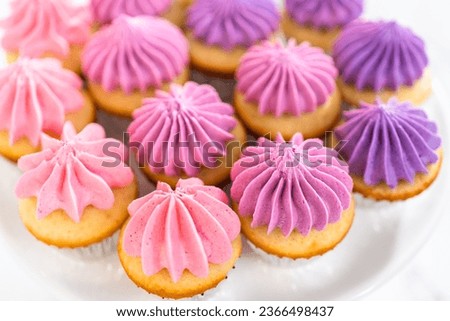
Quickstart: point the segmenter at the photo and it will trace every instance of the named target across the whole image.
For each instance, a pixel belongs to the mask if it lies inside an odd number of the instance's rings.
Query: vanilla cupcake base
[[[430,70],[426,69],[422,77],[415,82],[412,86],[402,86],[397,90],[384,89],[378,92],[368,89],[360,91],[353,85],[345,83],[341,77],[339,77],[337,83],[344,100],[349,104],[355,106],[359,106],[361,102],[371,103],[375,103],[377,98],[381,99],[383,102],[387,102],[390,98],[395,97],[400,101],[410,101],[413,105],[418,106],[424,103],[429,98],[432,93],[432,78]]]
[[[313,112],[303,114],[299,116],[283,115],[277,118],[274,114],[260,115],[257,104],[246,101],[244,95],[236,89],[234,99],[234,105],[237,113],[248,128],[256,134],[260,136],[267,136],[276,137],[277,133],[280,132],[285,140],[289,140],[296,132],[301,132],[305,139],[319,137],[323,136],[327,130],[331,129],[339,122],[341,114],[341,97],[339,91],[336,89],[327,102],[320,106]]]
[[[443,151],[441,147],[437,152],[439,159],[436,163],[428,166],[428,173],[420,173],[416,175],[412,183],[404,180],[400,181],[398,185],[394,188],[389,187],[386,183],[381,183],[374,186],[367,185],[362,177],[354,175],[352,175],[354,183],[354,191],[359,193],[368,198],[379,200],[396,201],[409,199],[425,191],[436,179],[441,169],[443,158]]]
[[[242,56],[247,52],[248,48],[243,46],[238,46],[230,50],[226,50],[216,45],[207,45],[202,40],[195,37],[192,31],[187,30],[186,35],[190,45],[190,59],[192,67],[207,74],[218,77],[233,78],[235,72],[239,65]],[[276,39],[275,34],[268,38],[271,39]]]
[[[323,48],[328,53],[332,51],[334,43],[340,34],[342,30],[341,28],[328,29],[318,29],[306,26],[302,26],[296,23],[286,11],[283,16],[282,23],[282,27],[283,31],[287,38],[292,38],[296,39],[298,43],[305,41],[309,42],[314,46]]]
[[[10,145],[9,141],[10,137],[8,131],[0,131],[0,154],[13,161],[16,162],[20,157],[40,151],[40,146],[33,146],[27,138],[20,138],[14,145]],[[83,93],[85,103],[81,110],[75,112],[66,114],[65,121],[71,121],[78,133],[80,131],[88,124],[95,121],[95,109],[92,101],[87,93]],[[54,133],[48,132],[47,134],[54,136],[58,136]]]
[[[205,185],[218,185],[228,179],[229,177],[232,165],[238,160],[241,154],[241,150],[247,140],[246,132],[243,125],[238,121],[237,125],[231,133],[234,135],[235,139],[227,143],[227,149],[226,158],[220,158],[221,165],[217,167],[213,168],[202,167],[199,173],[196,177],[202,180]],[[190,178],[185,174],[178,176],[169,176],[163,173],[154,173],[145,165],[143,169],[146,175],[154,182],[162,181],[167,183],[173,188],[175,188],[177,183],[180,178],[183,179]]]
[[[42,54],[41,58],[55,58],[61,61],[64,68],[72,71],[78,74],[81,74],[81,54],[85,45],[71,45],[68,55],[65,57],[61,57],[51,53]],[[18,52],[8,52],[6,58],[8,63],[12,63],[17,60],[20,56]]]
[[[245,216],[239,215],[241,220],[242,232],[253,245],[267,253],[282,258],[299,259],[304,258],[308,259],[318,255],[321,255],[331,250],[342,241],[347,234],[351,227],[354,219],[355,205],[352,199],[350,207],[342,213],[342,217],[338,222],[327,225],[325,229],[321,231],[313,230],[306,237],[295,230],[287,237],[284,236],[280,229],[276,229],[268,235],[267,226],[263,226],[255,228],[251,228],[252,220],[252,216]],[[233,202],[233,209],[239,214],[239,208],[237,203]]]
[[[227,77],[233,77],[234,73],[238,66],[241,58],[244,55],[248,48],[242,46],[236,47],[230,50],[225,50],[218,46],[211,46],[194,37],[192,31],[188,31],[186,35],[190,44],[190,48],[191,64],[194,68],[209,74],[226,76]]]
[[[62,210],[57,210],[51,213],[43,219],[38,219],[36,215],[37,205],[37,198],[33,197],[19,200],[19,211],[20,217],[25,226],[36,238],[44,243],[61,248],[82,248],[90,246],[103,241],[112,236],[120,229],[123,224],[129,217],[127,207],[136,197],[138,193],[137,181],[133,181],[130,185],[122,188],[117,188],[113,189],[115,202],[112,208],[108,210],[101,210],[89,205],[84,211],[80,222],[76,223]]]
[[[126,224],[123,229],[119,238],[118,251],[120,261],[128,277],[139,287],[151,293],[163,298],[180,299],[194,297],[214,288],[227,277],[227,274],[231,271],[237,260],[240,256],[242,251],[242,244],[240,234],[232,243],[233,252],[232,256],[228,261],[222,264],[209,264],[209,275],[205,278],[200,278],[185,270],[179,280],[175,284],[166,268],[153,275],[149,276],[145,274],[142,268],[142,261],[140,257],[133,257],[128,255],[123,248],[122,239],[123,241],[123,234]]]
[[[172,5],[168,12],[167,12],[161,16],[181,28],[183,28],[185,24],[187,10],[193,1],[191,0],[174,0]]]
[[[87,85],[89,91],[98,107],[110,113],[120,116],[131,118],[133,111],[141,107],[143,99],[155,96],[156,88],[150,88],[144,92],[137,90],[133,91],[131,94],[127,94],[122,90],[118,89],[108,92],[99,84],[88,81]],[[170,83],[183,84],[189,80],[189,70],[186,68],[183,72],[172,81],[163,84],[159,89],[167,91],[170,87]]]
[[[303,267],[306,263],[310,263],[319,258],[319,255],[311,258],[300,258],[294,259],[287,257],[280,257],[266,252],[254,245],[251,241],[247,240],[247,244],[252,250],[264,263],[281,268],[290,269],[294,269]]]

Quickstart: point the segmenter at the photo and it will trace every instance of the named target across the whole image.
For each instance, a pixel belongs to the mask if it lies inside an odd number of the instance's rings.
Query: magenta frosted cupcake
[[[431,78],[428,66],[428,59],[423,40],[410,30],[393,21],[389,22],[383,21],[376,22],[366,21],[355,21],[346,27],[336,42],[333,51],[333,56],[340,73],[338,84],[345,100],[350,104],[357,106],[362,102],[374,103],[378,98],[385,102],[394,97],[401,101],[408,101],[416,105],[423,103],[432,93]]]
[[[19,214],[26,228],[41,242],[63,249],[75,249],[71,252],[89,255],[102,254],[115,247],[113,236],[121,227],[128,217],[127,207],[137,196],[137,186],[132,170],[124,164],[124,146],[118,141],[106,138],[103,128],[97,124],[90,124],[77,135],[72,123],[67,122],[64,127],[61,141],[42,134],[42,152],[25,156],[20,159],[18,165],[24,173],[17,183],[16,194],[19,199]]]
[[[155,90],[161,89],[168,90],[170,83],[178,83],[183,84],[189,78],[188,63],[188,43],[180,29],[164,19],[147,16],[133,17],[122,15],[110,25],[103,28],[92,37],[85,49],[82,56],[82,63],[83,71],[87,79],[89,90],[99,107],[111,113],[122,116],[131,117],[132,112],[142,105],[142,98],[154,96]]]
[[[142,15],[162,17],[181,27],[184,23],[184,17],[186,8],[189,4],[189,1],[185,0],[91,0],[91,8],[94,19],[98,24],[103,25],[111,23],[116,18],[123,14],[131,16],[138,16]]]
[[[131,217],[122,230],[118,245],[119,258],[127,274],[134,283],[148,292],[164,298],[178,299],[197,295],[216,287],[227,275],[233,267],[241,252],[240,222],[237,216],[228,205],[228,197],[220,188],[206,185],[199,179],[188,179],[178,181],[175,189],[164,183],[158,183],[155,191],[131,203],[128,209]]]
[[[247,49],[258,42],[272,38],[279,28],[280,16],[273,0],[196,0],[188,10],[187,23],[187,35],[190,42],[191,62],[195,68],[206,72],[223,75],[233,75],[238,65],[240,59]]]
[[[291,37],[300,42],[307,41],[313,45],[323,48],[326,52],[331,52],[333,44],[345,26],[357,18],[362,14],[364,5],[363,0],[286,0],[286,11],[285,11],[282,24],[283,30],[287,37]]]
[[[337,139],[347,142],[339,152],[348,162],[352,176],[354,180],[355,190],[365,196],[379,200],[388,200],[393,201],[407,199],[421,193],[431,185],[439,173],[443,157],[442,144],[436,124],[428,118],[424,111],[416,109],[409,103],[400,103],[394,98],[385,103],[378,101],[374,105],[368,104],[362,104],[359,109],[344,113],[344,123],[334,131]]]
[[[348,172],[348,166],[339,159],[335,151],[323,146],[323,142],[318,139],[303,140],[301,134],[297,134],[287,143],[279,134],[275,142],[260,137],[258,145],[246,148],[241,159],[233,165],[231,175],[232,181],[231,196],[234,202],[233,207],[240,217],[242,226],[242,232],[254,247],[274,256],[291,259],[308,258],[326,253],[341,242],[352,225],[354,214],[354,203],[352,199],[352,180]]]
[[[4,34],[2,40],[2,46],[7,53],[7,57],[10,62],[14,61],[20,56],[24,56],[33,58],[48,57],[53,57],[62,61],[64,67],[77,73],[81,73],[81,52],[84,46],[89,39],[91,30],[91,16],[88,8],[76,3],[71,0],[13,0],[11,3],[11,14],[4,20],[0,22],[0,27],[4,29]]]
[[[16,162],[23,155],[39,151],[41,134],[45,133],[57,137],[61,135],[63,125],[66,120],[72,121],[78,132],[95,119],[95,110],[91,100],[82,90],[82,80],[74,73],[61,67],[60,61],[51,58],[41,59],[21,58],[15,62],[0,69],[0,92],[2,96],[2,102],[0,106],[0,154]]]
[[[285,139],[289,139],[297,132],[301,132],[306,138],[319,137],[334,126],[339,121],[341,110],[340,106],[341,100],[340,94],[336,86],[336,78],[338,73],[331,58],[319,48],[312,47],[307,43],[297,44],[292,38],[287,44],[280,41],[271,42],[267,41],[252,47],[242,58],[236,74],[237,83],[234,96],[234,105],[238,114],[248,128],[259,136],[271,135],[273,138],[279,131]]]
[[[155,182],[162,181],[174,186],[180,178],[198,177],[208,185],[216,185],[226,180],[229,176],[231,165],[239,158],[241,146],[245,143],[246,135],[244,128],[235,118],[232,106],[222,102],[215,89],[208,85],[202,85],[192,82],[188,82],[183,86],[172,84],[169,92],[157,91],[155,97],[146,99],[142,107],[133,113],[133,120],[128,129],[130,136],[130,148],[136,150],[139,162],[143,167],[149,178]]]

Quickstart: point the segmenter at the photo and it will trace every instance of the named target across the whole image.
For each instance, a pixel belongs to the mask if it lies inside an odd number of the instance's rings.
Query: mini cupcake
[[[282,23],[283,30],[287,37],[291,37],[300,42],[307,41],[313,45],[323,48],[326,52],[331,52],[333,44],[341,32],[343,27],[359,17],[363,11],[363,0],[286,0],[286,9]]]
[[[394,96],[401,101],[408,101],[416,105],[423,103],[432,93],[431,78],[428,66],[428,60],[423,41],[409,29],[401,26],[395,22],[379,22],[355,21],[346,27],[336,42],[333,51],[334,60],[341,74],[338,83],[345,101],[352,105],[358,106],[360,102],[374,103],[378,96],[384,103]]]
[[[37,152],[40,148],[40,137],[43,132],[56,137],[60,136],[65,120],[71,120],[78,131],[95,119],[95,110],[89,97],[82,92],[82,80],[74,73],[63,68],[58,60],[50,58],[40,59],[22,58],[12,64],[0,69],[0,91],[2,99],[0,106],[0,154],[16,162],[23,155]]]
[[[191,62],[194,68],[210,73],[230,76],[234,74],[240,59],[249,47],[263,40],[272,38],[279,28],[280,16],[273,0],[196,0],[188,10],[187,25],[187,35],[190,42]]]
[[[228,197],[221,189],[211,186],[205,186],[200,179],[179,180],[174,191],[166,183],[158,183],[157,190],[133,202],[129,207],[131,217],[122,230],[119,240],[118,250],[121,263],[130,279],[141,288],[160,297],[177,299],[195,296],[215,287],[225,278],[241,254],[240,222],[237,216],[228,205]]]
[[[375,105],[362,104],[360,109],[349,111],[344,114],[345,122],[335,130],[337,139],[347,142],[339,152],[348,162],[354,182],[354,190],[372,199],[393,201],[404,200],[419,194],[429,187],[437,176],[440,170],[443,156],[442,143],[436,124],[429,119],[424,111],[416,109],[409,103],[400,103],[395,99],[390,99],[387,104],[377,101]]]
[[[64,127],[61,141],[43,134],[42,141],[43,150],[38,153],[22,157],[19,161],[19,168],[25,172],[16,185],[16,194],[19,199],[19,214],[26,228],[41,242],[61,248],[77,248],[81,251],[93,246],[106,250],[102,245],[106,243],[110,245],[109,238],[119,230],[128,217],[127,207],[137,195],[137,186],[132,170],[123,163],[123,147],[121,143],[112,139],[105,139],[104,129],[99,124],[90,124],[77,135],[72,124],[68,121]]]
[[[11,13],[8,18],[0,22],[0,26],[5,30],[2,42],[2,46],[7,52],[7,57],[10,63],[15,61],[19,55],[35,58],[46,57],[53,57],[62,61],[64,67],[77,73],[81,73],[81,51],[90,36],[91,28],[91,17],[88,8],[75,3],[71,0],[13,0],[11,3]]]
[[[91,0],[91,8],[94,19],[98,24],[103,25],[111,23],[116,18],[123,14],[131,16],[138,16],[142,15],[153,16],[158,16],[166,19],[178,26],[182,27],[184,23],[186,9],[190,1],[184,0]]]
[[[335,151],[324,147],[322,140],[316,139],[303,141],[302,135],[297,133],[290,142],[286,142],[279,134],[275,142],[260,137],[257,146],[249,147],[243,152],[243,157],[233,165],[231,175],[232,181],[231,194],[234,208],[241,218],[242,232],[254,247],[274,256],[291,259],[308,258],[322,254],[334,248],[345,236],[352,225],[354,214],[354,203],[352,199],[352,180],[348,173],[348,166],[338,159]]]
[[[169,92],[157,91],[155,97],[144,100],[144,106],[133,113],[134,119],[127,130],[130,135],[130,149],[137,148],[138,160],[151,180],[165,182],[174,187],[180,178],[198,177],[208,185],[216,185],[228,179],[231,166],[239,157],[241,146],[246,142],[246,134],[244,128],[233,115],[233,108],[228,104],[222,102],[214,88],[208,85],[200,85],[193,82],[189,82],[182,86],[173,84]]]
[[[82,57],[82,63],[83,71],[87,78],[89,90],[99,107],[109,112],[120,116],[131,117],[133,111],[142,105],[142,98],[147,97],[152,97],[157,89],[167,90],[171,82],[183,84],[188,78],[188,43],[181,31],[175,26],[163,19],[149,16],[130,17],[122,15],[110,25],[105,27],[95,34],[86,47]]]
[[[341,100],[339,92],[336,87],[337,70],[334,65],[332,59],[323,52],[321,48],[311,47],[307,42],[297,46],[295,40],[290,39],[288,43],[284,44],[280,41],[262,43],[251,48],[242,59],[237,72],[237,84],[234,103],[237,112],[247,127],[260,136],[269,135],[275,136],[277,132],[281,133],[285,139],[289,139],[297,132],[301,132],[306,138],[319,137],[334,126],[339,120],[341,111],[340,106]]]

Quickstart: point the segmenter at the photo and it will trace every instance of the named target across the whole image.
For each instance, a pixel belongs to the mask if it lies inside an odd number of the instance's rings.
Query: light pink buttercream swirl
[[[143,16],[133,17],[121,15],[110,25],[105,27],[95,34],[86,47],[82,57],[82,69],[89,80],[101,84],[105,90],[110,91],[121,89],[130,94],[134,90],[146,91],[150,88],[160,88],[164,83],[171,82],[184,71],[188,63],[188,44],[186,39],[179,28],[164,19],[150,16]]]
[[[91,0],[91,8],[95,19],[102,24],[106,24],[109,23],[122,14],[133,16],[146,15],[155,16],[159,16],[168,11],[172,3],[172,0],[97,0]]]
[[[87,6],[82,6],[69,0],[13,0],[11,3],[11,16],[0,22],[0,26],[6,30],[2,40],[2,46],[8,51],[17,51],[22,55],[32,57],[38,57],[48,53],[63,57],[67,57],[71,45],[83,45],[88,41],[91,31],[91,16]]]
[[[134,119],[128,129],[131,144],[139,144],[138,154],[140,162],[149,166],[152,171],[158,173],[163,172],[167,175],[174,176],[183,172],[191,177],[197,175],[202,166],[213,167],[217,158],[225,156],[226,152],[226,143],[234,138],[231,132],[236,126],[237,122],[233,115],[234,111],[231,105],[222,102],[216,90],[208,85],[200,85],[194,82],[189,82],[182,86],[172,83],[169,92],[157,91],[155,97],[144,100],[144,105],[133,113]]]
[[[198,179],[193,178],[179,181],[174,191],[165,183],[159,182],[155,191],[131,203],[128,207],[131,218],[124,232],[123,247],[128,256],[141,257],[144,274],[153,275],[166,268],[175,283],[179,280],[184,270],[188,270],[197,277],[207,277],[209,273],[209,263],[216,264],[222,264],[230,259],[233,251],[232,243],[240,233],[240,222],[236,214],[228,205],[228,197],[221,189],[211,186],[204,186],[203,182]]]
[[[35,59],[23,58],[0,70],[0,130],[7,130],[11,146],[21,138],[27,138],[33,146],[38,146],[42,132],[46,132],[60,135],[64,122],[65,114],[80,110],[84,104],[84,98],[81,91],[82,87],[82,81],[76,74],[63,68],[58,60],[49,58],[45,59]]]
[[[258,146],[247,148],[243,153],[243,157],[234,164],[231,173],[232,184],[231,195],[234,201],[238,202],[240,215],[252,217],[252,227],[267,226],[269,234],[278,227],[286,237],[296,230],[303,235],[308,235],[312,229],[321,231],[329,224],[339,221],[343,211],[349,208],[351,202],[353,183],[348,171],[348,166],[338,159],[338,155],[336,151],[324,147],[322,141],[318,139],[303,140],[302,134],[296,134],[290,142],[285,142],[280,134],[275,143],[263,137],[258,140]]]
[[[338,73],[331,58],[323,52],[321,48],[312,47],[307,43],[298,44],[292,39],[285,44],[280,41],[271,42],[267,41],[261,44],[253,46],[243,57],[237,71],[237,89],[244,94],[246,100],[258,104],[260,114],[274,114],[278,116],[285,114],[298,116],[302,114],[314,111],[328,100],[336,87],[336,78]]]
[[[114,204],[115,199],[112,189],[126,186],[132,183],[134,176],[132,170],[123,163],[124,156],[124,149],[121,143],[113,139],[106,139],[103,127],[97,124],[89,124],[78,135],[71,123],[67,122],[64,126],[61,140],[54,139],[43,133],[42,142],[43,151],[19,158],[18,166],[24,173],[16,185],[16,195],[20,198],[37,197],[37,219],[44,218],[54,211],[60,209],[64,210],[71,219],[76,222],[80,222],[85,208],[90,205],[102,210],[110,209]]]

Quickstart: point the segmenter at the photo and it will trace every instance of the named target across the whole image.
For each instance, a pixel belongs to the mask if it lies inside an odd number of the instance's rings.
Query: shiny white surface
[[[421,196],[406,202],[391,204],[374,202],[358,199],[357,218],[348,236],[335,250],[324,256],[311,261],[299,262],[298,268],[279,268],[268,264],[247,249],[231,275],[214,299],[265,299],[269,300],[334,299],[369,298],[376,299],[450,299],[448,269],[450,265],[448,253],[450,217],[445,205],[444,192],[448,194],[450,181],[448,161],[444,162],[443,170],[437,182]],[[2,211],[0,219],[0,299],[64,299],[87,300],[94,299],[117,300],[154,299],[134,286],[124,275],[115,255],[99,261],[79,262],[61,255],[56,251],[35,241],[22,226],[17,215],[17,205],[12,191],[19,174],[15,165],[0,159],[0,207]],[[431,117],[439,123],[445,142],[445,149],[449,150],[449,113],[450,67],[448,63],[450,45],[442,40],[449,40],[443,24],[448,1],[428,1],[425,8],[423,1],[379,1],[368,1],[368,17],[398,18],[402,22],[409,25],[426,38],[434,72],[436,76],[435,95],[426,107]],[[418,257],[414,257],[428,240],[432,240]],[[389,282],[391,277],[406,267],[405,271]],[[367,296],[368,292],[383,284],[381,288]]]

